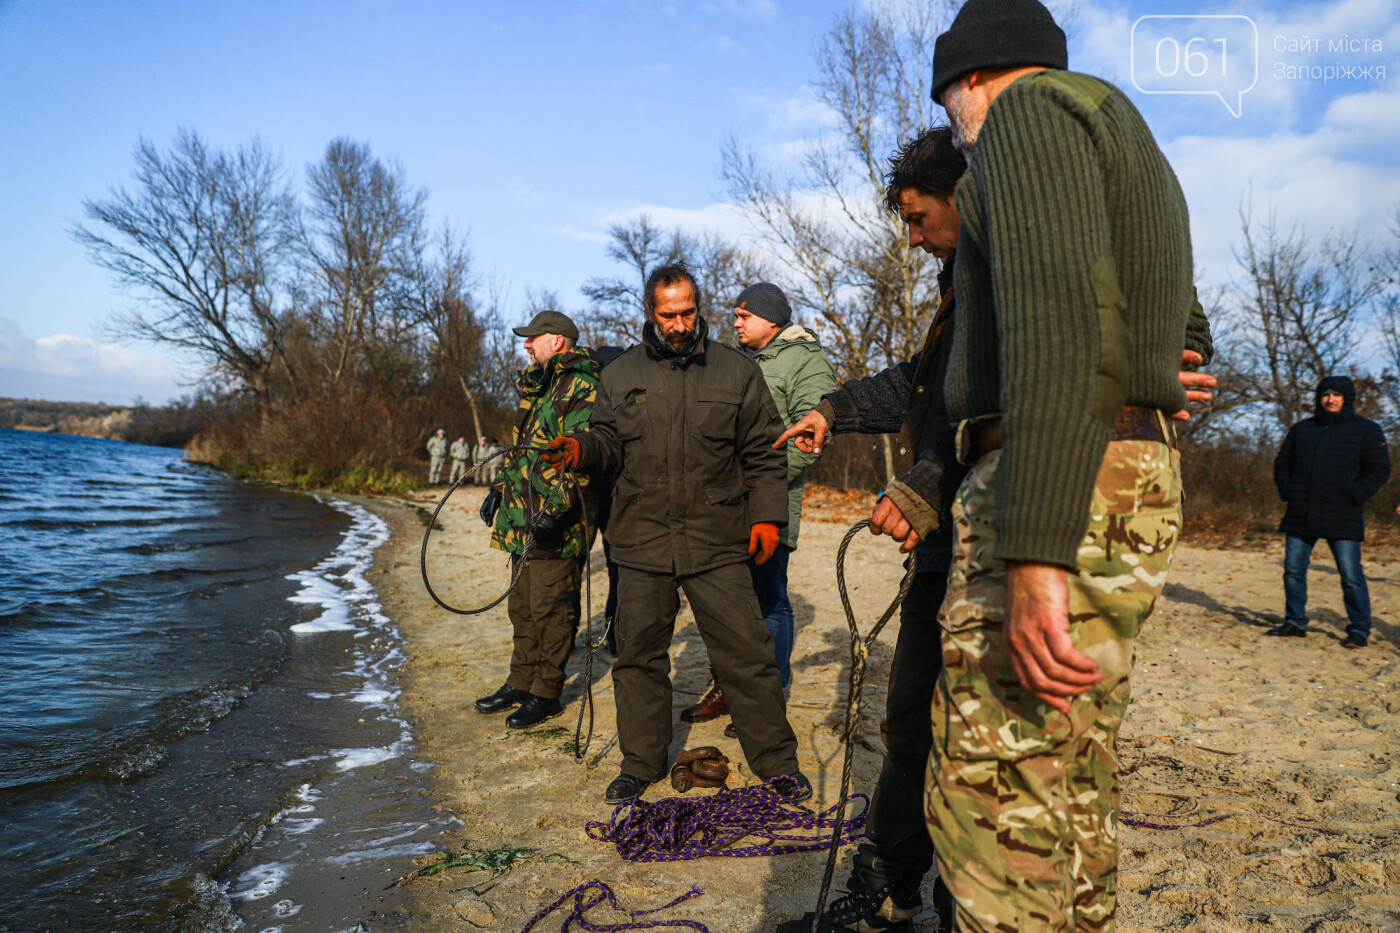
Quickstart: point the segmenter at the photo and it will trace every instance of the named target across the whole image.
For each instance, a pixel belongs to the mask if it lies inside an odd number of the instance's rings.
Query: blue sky
[[[582,282],[611,270],[602,250],[607,223],[645,210],[659,221],[740,234],[716,176],[721,140],[730,132],[772,153],[824,132],[828,119],[810,95],[814,45],[845,4],[788,0],[536,3],[207,3],[0,1],[0,395],[128,403],[136,395],[163,402],[196,374],[155,347],[113,347],[96,326],[129,301],[68,236],[84,197],[100,197],[130,175],[132,147],[142,135],[164,144],[183,126],[227,147],[260,134],[299,176],[334,136],[348,135],[401,162],[411,182],[428,188],[431,215],[468,231],[479,269],[505,282],[511,307],[519,309],[527,287],[552,289],[575,305]],[[1177,169],[1191,205],[1199,274],[1207,283],[1227,280],[1242,198],[1316,230],[1354,226],[1379,239],[1400,202],[1400,0],[1342,0],[1319,3],[1169,4],[1081,0],[1072,28],[1071,67],[1113,79],[1135,98]],[[1258,33],[1258,80],[1241,98],[1238,119],[1213,95],[1144,94],[1133,86],[1132,25],[1144,14],[1228,13],[1251,18]],[[1177,39],[1226,39],[1237,86],[1248,29],[1241,20],[1156,23]],[[1335,65],[1358,69],[1345,79],[1274,78],[1275,69]],[[1333,50],[1343,38],[1379,40],[1362,51]],[[1147,73],[1144,87],[1171,85]]]

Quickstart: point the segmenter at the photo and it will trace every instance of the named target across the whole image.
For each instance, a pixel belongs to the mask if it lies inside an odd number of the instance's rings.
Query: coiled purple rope
[[[730,789],[726,787],[707,797],[670,797],[651,803],[638,799],[618,805],[607,823],[592,820],[584,827],[590,838],[614,844],[622,859],[637,862],[681,861],[709,856],[740,857],[773,855],[829,848],[835,835],[840,846],[862,837],[869,801],[865,794],[851,794],[851,799],[860,798],[866,804],[860,813],[839,823],[835,815],[845,800],[819,813],[799,804],[789,802],[770,786],[778,776],[761,785]],[[735,844],[749,835],[758,841],[740,847]]]
[[[575,923],[584,931],[618,931],[674,927],[683,927],[695,930],[699,933],[708,933],[708,928],[696,921],[683,919],[668,920],[635,921],[627,923],[595,925],[588,922],[582,915],[605,900],[614,910],[636,917],[656,913],[703,894],[703,890],[697,886],[693,886],[690,891],[660,907],[643,910],[627,910],[620,905],[609,885],[599,881],[589,881],[574,888],[534,915],[520,933],[527,933],[547,916],[561,906],[570,898],[574,899],[573,909],[561,928],[561,933],[567,933]],[[593,898],[585,900],[585,892],[595,891]]]

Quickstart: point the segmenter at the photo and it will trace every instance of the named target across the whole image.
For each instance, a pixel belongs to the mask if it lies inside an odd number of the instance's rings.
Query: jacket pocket
[[[732,444],[736,434],[740,397],[737,391],[714,387],[703,389],[697,394],[697,425],[700,434],[711,440]]]
[[[624,443],[642,438],[649,434],[649,421],[646,389],[639,387],[626,389],[621,404],[615,406],[616,435],[619,441]]]
[[[706,485],[703,490],[703,505],[692,526],[692,532],[697,540],[712,547],[725,548],[738,545],[747,546],[749,535],[749,524],[747,514],[747,487],[741,481]]]

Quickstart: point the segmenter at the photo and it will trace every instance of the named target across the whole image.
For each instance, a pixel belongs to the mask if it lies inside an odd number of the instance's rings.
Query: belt
[[[1140,440],[1161,442],[1176,449],[1175,428],[1159,409],[1130,405],[1121,410],[1113,427],[1111,441]],[[1000,414],[963,421],[959,426],[957,440],[958,458],[964,465],[970,465],[989,453],[1001,449],[1003,445],[1000,428]]]

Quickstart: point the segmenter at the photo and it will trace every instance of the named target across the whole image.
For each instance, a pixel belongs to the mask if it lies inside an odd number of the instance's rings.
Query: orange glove
[[[566,469],[572,470],[578,467],[581,456],[581,447],[578,441],[572,437],[567,436],[550,440],[546,450],[541,453],[542,458],[554,466],[562,466]]]
[[[751,533],[749,547],[749,554],[753,557],[756,564],[762,564],[774,554],[779,544],[779,531],[776,525],[769,523],[756,523],[751,526]]]

